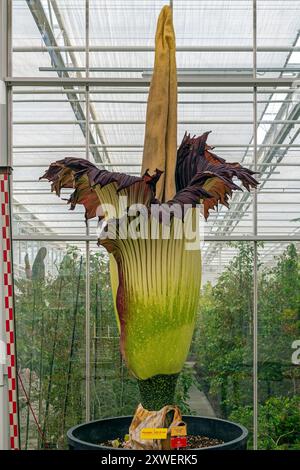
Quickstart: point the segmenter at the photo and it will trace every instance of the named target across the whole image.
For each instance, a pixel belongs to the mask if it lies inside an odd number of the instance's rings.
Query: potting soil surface
[[[187,436],[187,447],[184,448],[187,449],[195,449],[209,447],[219,445],[224,443],[225,442],[219,439],[211,438],[210,438],[206,436],[197,435]],[[99,443],[99,445],[107,447],[116,448],[124,448],[125,446],[125,441],[122,439],[116,439],[114,440],[108,440],[101,443]]]

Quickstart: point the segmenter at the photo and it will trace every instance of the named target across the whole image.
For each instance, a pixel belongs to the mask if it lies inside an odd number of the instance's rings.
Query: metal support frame
[[[197,87],[192,90],[193,95],[198,94],[239,94],[243,94],[252,95],[252,89],[245,87],[245,89],[237,87],[223,88],[221,85],[216,88],[211,87],[209,88],[201,88]],[[93,88],[90,93],[93,95],[102,94],[114,94],[118,95],[127,94],[142,94],[147,95],[148,92],[148,88],[123,88],[125,87],[117,88]],[[64,94],[67,92],[62,88],[34,88],[33,90],[27,89],[19,89],[15,86],[14,91],[14,95],[22,95],[35,94],[33,95],[46,94]],[[291,88],[277,88],[275,84],[273,88],[269,88],[263,87],[257,91],[258,95],[263,94],[284,93],[293,94],[295,91],[295,87]],[[178,91],[178,95],[191,94],[191,89],[179,88]],[[7,79],[7,83],[11,83],[8,78]],[[10,79],[15,80],[15,77]]]
[[[211,125],[252,125],[254,121],[250,120],[181,120],[183,121],[178,121],[178,125],[196,125],[200,124]],[[79,125],[84,124],[87,120],[74,120],[76,121],[70,120],[55,121],[49,120],[41,120],[37,121],[31,120],[25,120],[23,121],[19,120],[13,122],[13,125]],[[90,120],[90,125],[96,124],[109,125],[145,125],[146,122],[142,120],[114,120],[98,121]],[[259,120],[256,124],[300,124],[298,120]]]
[[[236,100],[232,101],[226,100],[219,101],[215,100],[214,101],[202,100],[203,101],[195,100],[191,101],[185,100],[187,101],[178,101],[177,104],[180,105],[193,105],[197,104],[206,105],[224,105],[228,106],[228,104],[232,105],[249,104],[253,104],[253,100]],[[147,100],[134,100],[100,99],[94,99],[89,101],[91,103],[128,104],[147,104]],[[16,103],[67,103],[70,101],[66,99],[57,99],[53,100],[49,99],[14,99],[13,102]],[[272,103],[276,104],[286,102],[284,103],[290,102],[291,104],[294,100],[272,100]],[[258,100],[257,103],[260,104],[269,104],[271,100]],[[85,102],[79,99],[74,102]]]
[[[275,121],[259,120],[257,114],[258,97],[260,93],[283,93],[292,94],[300,83],[295,77],[265,78],[257,78],[257,52],[290,52],[299,51],[300,47],[271,47],[258,47],[256,35],[257,17],[257,0],[252,0],[253,10],[253,44],[249,46],[211,46],[177,46],[177,52],[253,52],[253,77],[213,75],[199,76],[178,75],[179,94],[190,93],[228,93],[251,94],[254,100],[248,102],[253,104],[253,121],[182,121],[183,124],[216,124],[223,123],[248,124],[253,126],[253,143],[242,145],[218,145],[218,147],[253,149],[252,168],[269,167],[274,170],[278,166],[295,166],[296,164],[271,162],[274,149],[284,147],[287,151],[292,147],[299,148],[297,144],[284,144],[287,128],[299,122],[299,109],[286,119],[279,116]],[[57,93],[66,94],[69,102],[80,103],[77,97],[81,92],[77,87],[85,87],[86,116],[89,116],[89,104],[98,100],[90,100],[90,95],[106,93],[126,94],[133,93],[147,94],[151,76],[136,79],[116,78],[89,78],[89,52],[135,52],[154,51],[154,47],[142,46],[138,47],[126,46],[89,46],[89,26],[88,22],[89,0],[86,0],[86,43],[85,47],[69,45],[59,46],[52,41],[45,41],[44,32],[40,30],[47,47],[16,47],[13,52],[48,52],[52,58],[59,57],[61,52],[71,52],[81,51],[86,53],[86,77],[71,78],[67,76],[66,69],[58,60],[58,65],[63,71],[58,78],[30,77],[11,77],[8,70],[5,80],[8,92],[14,87],[16,94],[45,93]],[[259,235],[257,223],[258,207],[258,197],[262,192],[254,191],[252,201],[252,233],[245,235],[227,235],[223,232],[219,235],[209,235],[205,237],[205,242],[213,243],[235,241],[252,242],[254,247],[253,308],[253,406],[254,448],[257,448],[258,420],[258,386],[257,363],[258,356],[257,341],[258,337],[257,282],[257,246],[259,241],[279,243],[294,241],[300,242],[300,232],[286,235]],[[85,242],[87,259],[86,276],[86,400],[90,396],[89,383],[89,347],[90,343],[89,332],[89,257],[90,243],[95,241],[95,237],[91,235],[88,228],[86,235],[27,234],[14,236],[15,241],[35,240],[52,242],[69,241]],[[257,145],[257,127],[258,123],[271,124],[285,124],[284,128],[275,143]],[[16,148],[84,148],[88,159],[90,150],[100,148],[107,150],[121,147],[133,149],[143,147],[139,145],[117,145],[99,144],[92,140],[94,135],[87,133],[85,146],[16,146]],[[249,208],[249,200],[232,201],[233,208],[243,208],[244,214]],[[92,115],[92,120],[87,119],[87,130],[90,124],[105,124],[105,122],[95,119]],[[17,87],[32,87],[48,87],[44,90],[21,90]],[[259,159],[259,152],[265,148],[269,150],[261,161]],[[85,117],[76,120],[69,123],[82,125],[85,121]],[[125,124],[144,124],[144,121],[121,121]],[[277,204],[285,205],[290,203],[280,201],[262,203],[273,205]],[[41,5],[40,0],[28,0],[28,3]],[[33,206],[48,205],[45,203],[32,203],[27,204]],[[85,419],[89,420],[89,409],[87,404]],[[120,121],[106,121],[107,124],[119,124]],[[120,167],[132,164],[121,163],[115,165]],[[14,124],[26,124],[31,123],[19,121]],[[113,166],[111,162],[104,166]],[[60,202],[50,205],[62,205]],[[22,168],[27,165],[17,165]],[[98,87],[94,91],[91,87]],[[23,206],[18,202],[16,206]],[[289,99],[284,103],[293,101]]]
[[[91,339],[90,330],[91,326],[90,324],[91,320],[90,311],[90,274],[89,276],[90,268],[90,243],[87,239],[86,244],[86,300],[85,305],[86,309],[85,316],[85,416],[87,423],[91,418],[91,403],[90,405],[91,397],[90,388],[91,372],[91,362],[90,358],[91,352]],[[90,68],[89,63],[89,0],[85,0],[85,27],[86,35],[85,39],[86,47],[85,53],[86,65],[86,76],[89,77]],[[86,105],[86,111],[87,127],[90,128],[90,90],[87,84],[85,93]],[[86,152],[86,159],[89,160],[89,155],[90,141],[88,134],[85,142],[86,146],[85,150]],[[89,222],[87,222],[86,229],[86,235],[90,236],[90,229]]]
[[[51,26],[45,13],[43,7],[41,0],[26,0],[29,9],[40,32],[42,38],[46,46],[56,46],[57,44]],[[87,127],[86,120],[86,116],[83,108],[80,103],[81,102],[76,101],[81,92],[81,91],[74,88],[76,81],[82,79],[82,77],[78,77],[73,84],[68,84],[68,91],[65,85],[63,86],[73,111],[76,118],[76,122],[80,127],[84,137],[88,137],[91,143],[96,144],[97,143],[89,127]],[[54,50],[50,48],[48,52],[55,67],[63,69],[65,66],[64,60],[60,51],[58,50]],[[102,162],[103,159],[96,147],[90,150],[96,162]],[[67,71],[57,72],[61,80],[71,80]],[[98,128],[98,135],[100,138],[100,142],[104,143],[102,135]],[[105,156],[105,161],[109,162],[109,158],[107,152],[104,152]],[[95,112],[93,115],[96,118]],[[64,31],[65,36],[66,38],[66,33]],[[89,107],[89,112],[91,111]]]
[[[214,52],[218,52],[222,53],[227,52],[253,52],[253,46],[219,46],[214,45],[208,46],[176,46],[176,52],[190,52],[188,53],[206,52],[210,53]],[[45,47],[41,46],[18,46],[13,48],[13,53],[36,52],[49,52],[49,50],[57,50],[63,52],[85,52],[85,46],[49,46]],[[93,46],[89,46],[89,52],[115,52],[119,53],[136,52],[154,52],[154,46],[107,46],[95,45]],[[257,46],[257,52],[300,52],[300,47],[280,46]]]
[[[71,144],[67,145],[63,144],[62,145],[56,144],[38,144],[36,145],[33,144],[29,145],[14,145],[13,149],[67,149],[85,149],[86,145],[75,144]],[[124,149],[142,149],[144,145],[140,144],[108,144],[98,144],[97,147],[103,147],[115,149],[121,148]],[[300,144],[295,144],[278,143],[274,144],[258,144],[257,148],[282,148],[287,147],[288,149],[293,148],[300,148]],[[219,143],[215,146],[217,149],[224,148],[230,148],[228,149],[237,148],[237,149],[244,148],[253,148],[253,144],[249,144]],[[110,166],[115,164],[109,163],[105,163],[105,166]],[[90,144],[90,148],[94,145]],[[117,166],[120,166],[119,162]],[[133,165],[136,163],[132,163]]]
[[[265,179],[260,180],[261,183],[259,193],[260,195],[264,193],[262,189],[265,183],[270,180],[271,175],[274,173],[277,166],[285,166],[293,164],[280,163],[284,156],[293,144],[300,131],[299,127],[288,144],[284,144],[285,140],[294,124],[299,124],[300,105],[288,97],[283,100],[282,105],[275,119],[269,123],[271,126],[267,133],[263,142],[261,145],[255,145],[257,155],[253,155],[254,163],[252,166],[258,169],[269,166],[270,170],[266,175]],[[257,76],[257,53],[256,27],[253,23],[253,79]],[[257,108],[259,88],[254,87],[254,96],[256,104],[253,101],[253,118],[255,125],[255,130],[259,124],[263,124],[267,122],[262,119],[258,121],[257,112]],[[223,232],[235,228],[238,223],[232,224],[232,218],[229,213],[227,223],[223,228]],[[252,204],[251,198],[249,194],[245,193],[240,201],[241,204],[248,200],[248,207]],[[284,149],[279,159],[274,150],[276,147],[280,147],[282,144]],[[246,157],[250,157],[249,152],[250,145],[254,144],[250,144],[242,158],[241,163],[245,160]],[[256,3],[253,3],[253,22],[255,22],[257,14],[256,11]],[[293,43],[293,47],[296,47],[300,34],[298,31]],[[290,51],[283,67],[287,67],[292,53]],[[294,93],[296,90],[296,84],[299,83],[299,73],[295,78],[295,82]],[[260,116],[263,117],[267,109],[266,105]],[[271,94],[270,99],[279,91],[275,90]],[[286,103],[294,103],[294,107],[290,111],[290,105]],[[257,204],[254,199],[258,197],[254,193],[253,205]],[[278,130],[277,124],[283,124],[282,128]],[[241,211],[245,211],[246,207],[241,205]],[[272,163],[274,156],[276,163]],[[253,131],[253,142],[255,138]]]
[[[300,233],[291,237],[290,235],[278,235],[280,236],[272,235],[257,235],[255,236],[251,234],[247,235],[223,236],[213,235],[215,236],[205,236],[204,242],[229,242],[233,241],[256,242],[262,241],[267,242],[281,242],[300,241]],[[42,234],[28,234],[26,235],[14,235],[13,240],[16,241],[26,241],[30,240],[43,241],[71,241],[69,242],[78,241],[87,241],[95,243],[95,246],[97,241],[93,235],[85,236],[87,235],[70,235]]]
[[[254,450],[257,450],[258,440],[258,272],[258,262],[257,241],[254,239],[253,244],[254,251],[253,252],[253,328],[253,406],[253,446]],[[258,124],[257,107],[257,87],[254,85],[253,92],[253,161],[254,171],[257,171],[257,164],[258,160],[257,149],[257,128]],[[257,72],[257,1],[253,0],[253,76],[255,79]],[[254,189],[253,198],[253,236],[257,238],[257,189]]]
[[[4,282],[2,246],[0,246],[0,305],[0,413],[1,417],[0,422],[0,450],[9,449],[9,429],[8,406],[8,388],[6,364],[7,361],[6,356],[7,347],[6,342],[5,312],[4,297]],[[6,54],[7,40],[6,22],[7,20],[7,2],[3,2],[0,6],[0,93],[0,165],[5,167],[8,165],[7,158],[7,116],[6,93],[5,87],[3,81],[3,75],[5,75],[7,66],[7,58]]]
[[[222,68],[218,67],[202,68],[189,68],[177,68],[178,76],[182,75],[201,76],[207,74],[222,74],[227,75],[236,73],[241,76],[245,75],[246,77],[252,70],[252,68],[241,67],[235,68]],[[90,72],[99,72],[136,73],[140,73],[144,76],[152,76],[153,68],[147,67],[90,67]],[[261,67],[257,69],[258,73],[289,72],[287,73],[291,74],[299,72],[299,67]],[[39,67],[39,71],[44,72],[62,72],[66,71],[71,72],[80,72],[85,71],[85,67],[67,66],[69,67]]]
[[[1,233],[0,254],[0,417],[0,450],[19,449],[19,430],[17,396],[18,381],[17,380],[16,347],[14,314],[13,295],[13,278],[11,240],[11,222],[10,177],[11,169],[10,165],[11,143],[11,117],[10,113],[11,91],[5,89],[4,78],[11,68],[10,56],[11,44],[10,36],[11,26],[11,0],[3,0],[0,4],[0,229]]]
[[[140,87],[149,88],[151,77],[137,78],[112,78],[108,79],[96,77],[76,78],[77,79],[63,77],[59,78],[43,77],[14,77],[8,76],[4,79],[8,86],[20,86],[24,87],[31,86],[45,86],[50,87],[57,86],[70,87],[74,86],[81,87],[89,85],[91,87]],[[253,86],[262,87],[295,87],[295,81],[292,77],[276,78],[260,78],[212,75],[208,75],[199,77],[191,76],[178,76],[178,87],[213,87],[217,86],[226,87],[248,87],[253,88]]]

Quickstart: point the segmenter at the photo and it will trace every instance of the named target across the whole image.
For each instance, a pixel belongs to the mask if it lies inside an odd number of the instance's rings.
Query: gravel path
[[[205,394],[201,391],[194,385],[193,384],[189,392],[190,395],[189,404],[192,410],[198,415],[211,417],[215,417],[216,415],[214,411]]]

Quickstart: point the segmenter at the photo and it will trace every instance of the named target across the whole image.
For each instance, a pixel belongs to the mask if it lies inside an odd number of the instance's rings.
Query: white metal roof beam
[[[42,38],[45,44],[54,46],[57,45],[54,35],[40,0],[26,0],[29,9],[38,28]],[[73,101],[77,99],[77,95],[80,91],[73,88],[70,89],[68,84],[68,90],[66,90],[66,94],[70,102],[70,104],[84,136],[86,137],[87,133],[89,134],[89,141],[94,144],[97,143],[90,129],[86,129],[86,120],[84,111],[80,103],[76,103]],[[65,67],[64,59],[59,51],[49,50],[49,54],[54,65],[58,67]],[[100,162],[104,160],[96,147],[91,150],[94,157],[95,161]],[[58,72],[58,75],[63,79],[70,79],[68,72]],[[107,161],[109,161],[108,153],[104,151]],[[102,137],[102,144],[104,142]]]

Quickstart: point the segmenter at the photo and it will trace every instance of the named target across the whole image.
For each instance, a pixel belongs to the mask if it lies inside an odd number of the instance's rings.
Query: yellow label
[[[168,429],[166,428],[143,428],[141,431],[140,437],[142,440],[153,439],[166,439],[167,437],[167,433]]]
[[[181,425],[183,426],[175,426],[171,427],[171,436],[186,436],[187,434],[187,429],[186,425]]]

